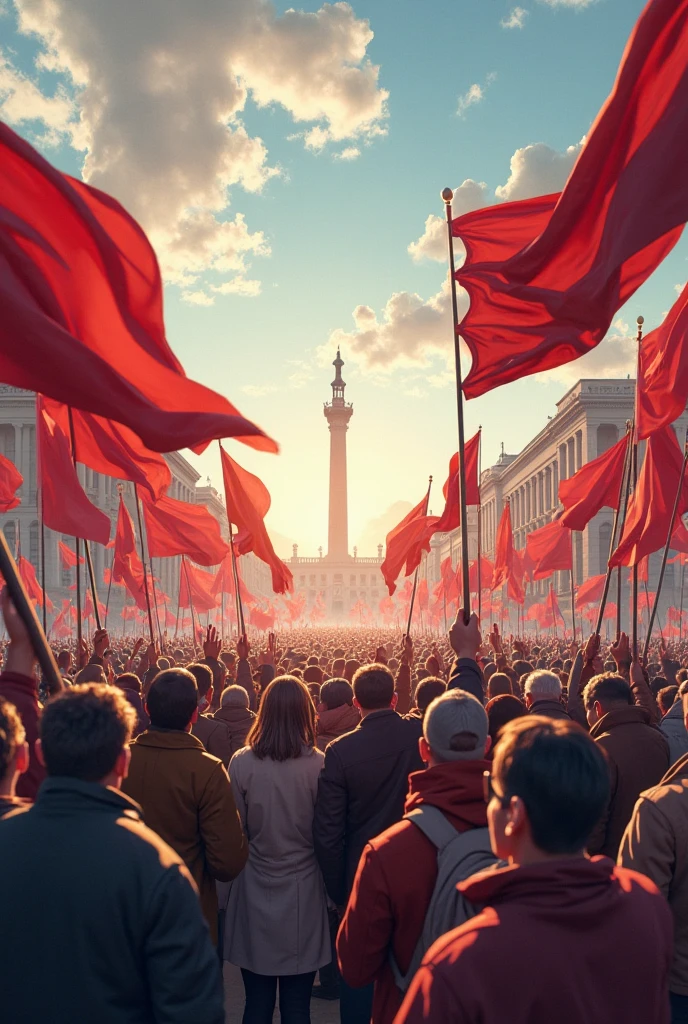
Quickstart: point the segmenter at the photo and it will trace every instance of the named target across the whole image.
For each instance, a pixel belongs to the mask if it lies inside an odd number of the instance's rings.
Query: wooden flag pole
[[[182,554],[182,565],[184,569],[187,585],[191,618],[193,642],[195,650],[197,640],[196,636],[195,617],[190,581],[186,560],[186,556]]]
[[[41,582],[43,603],[42,608],[42,621],[43,631],[47,638],[47,610],[46,587],[45,548],[45,534],[43,514],[43,496],[41,487],[39,492],[40,502],[40,547],[41,569]]]
[[[482,577],[481,572],[482,550],[482,510],[480,499],[477,508],[477,526],[478,536],[477,559],[478,606],[478,618],[480,623],[482,623]],[[481,498],[480,490],[481,478],[481,459],[482,437],[482,426],[480,425],[478,431],[479,435],[478,452],[478,497]]]
[[[144,585],[151,644],[155,643],[151,604],[148,583],[148,577],[147,573],[141,512],[137,485],[134,482],[134,493],[137,515],[139,535],[139,539],[141,550],[141,558],[144,577]]]
[[[464,617],[466,625],[470,618],[470,590],[469,567],[468,526],[467,519],[465,447],[462,377],[460,355],[460,337],[458,331],[458,309],[456,289],[455,266],[452,225],[452,212],[453,190],[446,188],[440,194],[445,205],[448,239],[449,276],[452,304],[452,324],[455,366],[458,429],[459,487],[463,589]]]
[[[225,503],[227,512],[232,569],[232,573],[235,589],[235,599],[237,619],[237,627],[241,633],[241,638],[246,637],[246,631],[242,601],[240,591],[240,579],[239,575],[233,536],[233,529],[229,506],[229,495],[225,492]],[[222,458],[223,449],[221,443],[218,439],[218,444]]]
[[[596,635],[600,634],[612,576],[613,568],[609,563],[612,555],[617,545],[617,532],[621,518],[622,503],[627,502],[630,458],[631,436],[631,421],[627,421],[626,428],[627,444],[619,490],[618,501],[614,516],[609,548],[607,571],[604,589],[600,604],[595,630]],[[621,601],[618,596],[617,617],[620,612]],[[622,533],[625,520],[625,506],[621,526]],[[620,568],[617,583],[620,591]]]
[[[683,611],[684,593],[685,571],[685,564],[683,559],[684,557],[682,553],[680,557],[681,571],[680,600],[679,614],[680,618],[679,625],[679,629],[680,633],[679,638],[682,643],[683,636]]]
[[[419,570],[419,565],[415,571],[408,619],[406,636],[410,636],[412,619],[416,594]],[[428,488],[426,496],[424,516],[428,516],[428,512],[431,488],[433,479],[430,475]]]
[[[83,538],[84,553],[90,580],[95,619],[97,629],[101,630],[101,625],[98,607],[98,599],[89,544],[87,540]],[[76,569],[77,621],[77,636],[80,644],[82,633],[81,591],[79,562],[80,556],[80,538],[75,537],[76,562]],[[72,408],[68,406],[68,418],[73,461],[75,472],[77,472],[77,451]]]
[[[684,446],[684,455],[672,512],[672,517],[670,522],[663,554],[661,567],[657,590],[648,627],[643,656],[643,663],[647,662],[652,631],[657,612],[666,569],[667,561],[679,507],[688,458],[688,430],[687,428]]]
[[[642,340],[644,318],[638,315],[637,320],[637,366],[635,400],[633,453],[633,494],[636,490],[638,475],[638,450],[637,429],[638,389],[640,377],[640,351]],[[632,568],[632,655],[634,660],[638,661],[638,566],[637,562]]]
[[[573,544],[572,546],[572,566],[570,572],[571,598],[572,622],[572,640],[575,645],[576,639],[575,608],[575,589],[573,563]]]

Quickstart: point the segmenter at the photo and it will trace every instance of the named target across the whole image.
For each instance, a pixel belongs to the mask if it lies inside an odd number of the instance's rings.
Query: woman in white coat
[[[232,885],[226,915],[224,958],[241,968],[246,996],[243,1024],[272,1024],[278,984],[281,1024],[309,1024],[311,990],[317,970],[330,962],[331,954],[324,884],[313,850],[312,827],[318,779],[325,756],[315,748],[315,710],[307,687],[293,676],[279,676],[264,691],[258,716],[247,738],[247,746],[234,754],[228,767],[235,799],[249,843],[249,856],[245,869]]]

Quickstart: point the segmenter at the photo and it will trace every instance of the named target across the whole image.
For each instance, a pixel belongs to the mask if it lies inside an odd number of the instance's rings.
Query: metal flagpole
[[[418,566],[415,571],[409,611],[406,636],[410,636],[412,619],[413,613],[418,580],[419,566]],[[424,516],[428,516],[428,512],[431,488],[433,478],[430,475],[428,488],[426,496]]]
[[[481,483],[481,459],[482,437],[482,426],[479,426],[478,432],[479,436],[478,451],[478,492],[479,502],[477,508],[477,525],[478,535],[477,558],[478,607],[478,616],[479,622],[482,622],[482,576],[481,572],[482,552],[482,512],[480,487]]]
[[[638,388],[640,376],[640,350],[642,339],[644,318],[638,315],[637,320],[638,329],[637,334],[638,349],[637,354],[637,367],[635,397],[634,426],[633,453],[633,489],[634,495],[637,487],[638,469],[637,411],[638,405]],[[638,660],[638,562],[632,567],[632,654],[634,661]]]
[[[231,516],[229,506],[229,495],[225,492],[225,500],[228,522],[230,547],[232,567],[232,573],[235,590],[235,599],[237,619],[237,627],[240,631],[242,640],[246,635],[246,632],[242,601],[240,591],[240,580],[233,537],[233,529]],[[221,441],[218,440],[221,456],[223,451]]]
[[[613,568],[609,563],[611,556],[617,545],[617,531],[621,522],[621,534],[625,520],[625,506],[627,502],[630,460],[631,436],[631,421],[627,421],[626,428],[627,444],[619,491],[618,501],[614,516],[610,542],[606,579],[603,593],[600,604],[595,630],[595,634],[600,634],[612,576]],[[620,613],[621,600],[618,596],[617,617]],[[620,592],[620,574],[617,583]],[[624,506],[622,519],[622,503]]]
[[[463,395],[460,353],[460,337],[458,331],[458,316],[452,224],[452,212],[453,190],[446,188],[440,194],[445,205],[448,239],[449,276],[452,302],[452,324],[455,364],[459,455],[459,491],[461,534],[464,613],[465,622],[468,623],[470,616],[470,599],[469,556],[467,518],[466,491],[465,440],[463,408]]]
[[[685,571],[684,555],[680,554],[681,574],[680,597],[679,617],[680,616],[679,628],[680,632],[679,638],[682,642],[683,622],[683,609],[684,593]]]
[[[575,586],[574,581],[573,558],[573,543],[572,546],[572,567],[570,571],[571,599],[572,621],[572,640],[575,645],[576,639],[575,608]]]
[[[196,647],[197,637],[196,639],[195,616],[190,581],[186,559],[186,555],[182,555],[182,564],[186,577],[189,601],[194,648]]]
[[[40,530],[41,574],[42,597],[43,601],[42,610],[42,620],[43,630],[47,637],[47,611],[46,588],[45,546],[45,534],[43,512],[43,493],[41,488],[39,493],[40,497]]]
[[[101,625],[99,613],[97,592],[89,544],[87,539],[83,539],[85,559],[90,580],[96,625],[97,630],[101,630]],[[77,636],[79,643],[82,635],[81,606],[81,587],[79,563],[80,555],[80,538],[75,537],[75,545],[77,561],[76,565],[77,625]],[[68,418],[73,461],[75,470],[77,473],[77,450],[72,409],[68,406]]]
[[[149,626],[150,638],[151,643],[155,643],[151,604],[148,583],[143,535],[142,521],[138,491],[136,483],[134,483],[134,495],[136,507],[138,524],[142,566],[144,578],[144,586],[146,601]]]

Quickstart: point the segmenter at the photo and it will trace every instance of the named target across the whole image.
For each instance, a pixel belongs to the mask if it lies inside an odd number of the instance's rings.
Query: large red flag
[[[398,577],[402,574],[407,577],[413,573],[420,563],[424,551],[429,551],[431,538],[440,517],[427,516],[427,495],[421,500],[386,536],[386,547],[385,558],[381,566],[381,571],[390,595],[394,594]]]
[[[417,590],[417,596],[418,606],[421,611],[424,611],[428,609],[429,601],[429,593],[427,579],[423,578],[419,582]]]
[[[585,464],[574,475],[559,482],[559,500],[564,506],[565,510],[559,521],[571,530],[582,531],[593,517],[604,507],[617,508],[618,504],[628,439],[625,435],[621,440],[597,458]]]
[[[163,456],[146,448],[134,432],[124,425],[74,408],[72,414],[77,461],[104,475],[133,482],[156,499],[164,495],[171,483],[171,472]],[[44,397],[43,404],[50,415],[61,427],[66,436],[70,436],[69,408],[61,403]]]
[[[510,504],[507,500],[498,525],[495,548],[495,556],[494,569],[491,587],[493,591],[497,589],[515,575],[513,534],[511,521]]]
[[[235,542],[235,549],[240,555],[252,552],[271,568],[273,592],[280,594],[290,591],[294,585],[291,571],[275,552],[264,523],[264,518],[270,508],[270,494],[260,479],[243,468],[231,458],[221,446],[221,453],[227,513],[230,522],[236,525],[238,532]]]
[[[477,594],[479,589],[483,589],[491,584],[494,572],[494,564],[488,559],[481,555],[480,558],[480,580],[478,572],[478,558],[471,562],[469,566],[469,584],[471,593]]]
[[[207,612],[214,609],[220,603],[212,591],[214,575],[189,563],[187,559],[183,558],[180,565],[180,580],[178,604],[180,608],[186,608],[193,607],[194,612]]]
[[[585,605],[599,602],[603,595],[606,579],[606,574],[601,574],[596,576],[591,577],[578,586],[576,593],[576,598],[575,603],[576,611],[582,609]]]
[[[546,578],[555,571],[571,570],[573,565],[572,552],[571,530],[563,525],[561,519],[556,519],[545,526],[528,534],[526,544],[526,548],[533,565],[533,578],[537,580]]]
[[[16,494],[23,482],[23,478],[13,463],[4,456],[0,454],[0,513],[5,513],[17,507],[20,503],[20,499]]]
[[[264,631],[272,629],[275,624],[275,614],[274,610],[263,611],[255,606],[250,613],[250,620],[251,624],[260,630]]]
[[[18,570],[30,601],[37,603],[41,608],[43,605],[43,593],[42,588],[36,576],[36,572],[32,563],[23,556],[20,556],[17,561]],[[46,596],[46,611],[53,611],[53,602]]]
[[[663,426],[671,424],[682,414],[688,401],[688,284],[686,284],[676,302],[660,327],[651,332],[644,338],[640,347],[636,422],[638,439],[644,439]]]
[[[220,395],[188,378],[164,337],[162,283],[156,257],[142,229],[112,197],[60,172],[4,124],[0,124],[0,308],[0,379],[127,425],[154,451],[171,451],[204,443],[212,438],[235,437],[263,450],[276,450],[276,445]]]
[[[665,426],[650,436],[635,491],[629,502],[622,538],[610,561],[611,565],[636,565],[645,556],[664,546],[671,523],[673,506],[683,466],[683,453],[672,427]],[[681,516],[688,508],[688,475],[684,475],[677,515]]]
[[[561,618],[562,624],[566,625],[564,617],[561,610],[557,596],[552,585],[551,584],[547,602],[548,606],[551,611],[554,625],[556,626],[557,620]]]
[[[144,497],[143,506],[149,554],[153,557],[170,557],[187,554],[195,563],[206,566],[215,566],[220,564],[229,552],[229,548],[222,538],[218,521],[204,505],[195,505],[165,496],[154,502]]]
[[[147,608],[143,565],[137,549],[136,540],[133,522],[123,498],[120,494],[113,561],[111,573],[112,582],[124,585],[140,609]]]
[[[80,484],[72,459],[70,445],[65,434],[43,407],[39,397],[37,401],[37,444],[38,484],[41,494],[42,513],[44,525],[58,533],[98,542],[104,545],[108,543],[111,525],[108,516],[91,503]]]
[[[459,461],[457,452],[452,456],[449,466],[449,475],[443,487],[443,495],[445,499],[445,508],[433,532],[448,532],[458,528],[460,523],[459,480]],[[480,443],[480,430],[465,444],[466,488],[466,506],[480,505],[479,478],[478,470]]]
[[[652,0],[646,7],[631,35],[611,94],[601,110],[552,214],[528,233],[520,220],[531,220],[531,210],[543,202],[540,198],[467,214],[454,222],[453,232],[465,242],[468,257],[456,276],[469,293],[471,306],[459,329],[474,358],[463,391],[470,399],[507,382],[563,364],[589,351],[603,339],[616,313],[676,244],[688,215],[688,177],[680,171],[688,159],[688,0]]]

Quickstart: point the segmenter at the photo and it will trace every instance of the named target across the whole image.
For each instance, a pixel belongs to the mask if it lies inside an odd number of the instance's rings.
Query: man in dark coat
[[[566,708],[562,702],[562,685],[560,677],[554,671],[538,670],[529,674],[525,681],[524,692],[525,703],[529,713],[535,715],[540,715],[550,718],[566,720],[571,720]]]
[[[6,927],[0,928],[0,962],[2,966],[2,1019],[14,1024],[96,1022],[100,1024],[154,1024],[163,1020],[171,1024],[222,1024],[224,1017],[222,984],[216,957],[190,874],[177,854],[141,822],[140,807],[118,791],[129,762],[129,745],[136,714],[120,691],[100,683],[68,689],[47,705],[41,721],[38,751],[48,775],[32,808],[11,814],[0,821],[0,904]]]

